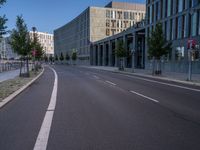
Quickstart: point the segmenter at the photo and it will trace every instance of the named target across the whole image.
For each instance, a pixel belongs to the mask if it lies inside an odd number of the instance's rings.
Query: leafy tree
[[[2,37],[2,35],[3,35],[7,33],[6,30],[7,26],[5,26],[5,25],[8,20],[5,16],[5,15],[1,16],[0,17],[0,41]],[[3,5],[6,1],[7,0],[5,0],[0,0],[0,9],[2,4]]]
[[[61,63],[64,59],[63,53],[61,51],[60,58]]]
[[[28,31],[27,26],[22,16],[17,16],[16,25],[16,29],[13,29],[11,35],[11,39],[10,43],[13,49],[17,54],[21,56],[21,63],[20,72],[20,76],[22,76],[22,60],[26,60],[27,71],[26,74],[27,76],[31,75],[29,73],[29,57],[32,47],[32,46]]]
[[[77,60],[77,52],[73,52],[72,55],[72,60],[75,61]]]
[[[68,53],[67,52],[65,58],[68,62],[70,59],[70,57]]]
[[[155,60],[156,62],[156,69],[155,71],[155,66],[154,64],[153,67],[153,74],[161,74],[161,63],[160,61],[163,56],[167,56],[170,52],[172,48],[171,47],[171,42],[167,42],[163,33],[162,26],[162,24],[160,23],[158,23],[155,28],[151,33],[151,35],[148,39],[147,41],[148,43],[148,51],[149,57],[153,59],[154,62],[153,62],[155,65]]]
[[[71,57],[74,62],[74,66],[75,64],[76,59],[77,61],[77,53],[78,52],[74,51],[73,50],[72,55]]]
[[[124,57],[128,56],[127,55],[127,54],[123,40],[119,40],[118,42],[117,40],[117,46],[115,50],[115,53],[120,60],[120,65],[119,69],[122,70],[124,70]]]

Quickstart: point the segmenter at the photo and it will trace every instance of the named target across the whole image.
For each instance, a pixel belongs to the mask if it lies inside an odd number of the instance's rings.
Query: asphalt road
[[[51,126],[49,133],[47,147],[48,150],[200,150],[200,88],[193,86],[135,76],[131,76],[96,70],[78,67],[72,67],[64,66],[54,66],[58,76],[58,88],[56,105]],[[32,150],[35,144],[45,116],[50,101],[54,83],[54,76],[53,71],[46,67],[43,76],[30,87],[0,111],[0,150]]]

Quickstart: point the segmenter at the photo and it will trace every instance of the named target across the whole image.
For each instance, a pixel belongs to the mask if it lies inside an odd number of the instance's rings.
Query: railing
[[[3,72],[8,71],[15,70],[20,68],[20,62],[18,61],[0,61],[0,73]]]

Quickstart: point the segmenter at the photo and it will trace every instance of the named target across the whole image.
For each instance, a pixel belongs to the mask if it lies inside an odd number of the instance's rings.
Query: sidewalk
[[[187,81],[188,74],[187,73],[183,73],[167,72],[162,72],[164,73],[160,76],[154,76],[151,74],[151,70],[135,69],[134,68],[134,73],[132,68],[126,68],[125,71],[119,71],[117,67],[112,67],[96,66],[84,66],[84,67],[96,69],[101,70],[109,71],[119,73],[127,74],[132,75],[136,75],[146,77],[157,79],[161,79],[164,80],[177,82],[187,84],[193,85],[197,85],[200,86],[200,74],[193,74],[192,77],[192,81]]]
[[[18,76],[20,71],[19,69],[15,70],[14,70],[3,72],[0,73],[0,82],[6,81],[7,80],[12,79]]]

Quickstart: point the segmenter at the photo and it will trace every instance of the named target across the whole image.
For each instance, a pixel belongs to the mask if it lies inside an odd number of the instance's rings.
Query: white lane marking
[[[94,78],[99,79],[99,77],[95,75],[93,75]]]
[[[132,93],[147,99],[153,101],[157,103],[159,103],[159,101],[157,100],[144,95],[134,91],[129,91]]]
[[[146,79],[134,76],[127,75],[123,75],[131,78],[134,78],[146,81],[160,84],[169,86],[174,87],[180,88],[193,91],[200,92],[200,89],[196,89],[183,86],[171,84],[170,83],[166,83],[162,82],[149,79]]]
[[[105,81],[105,82],[110,84],[114,86],[118,85],[110,81]]]
[[[49,137],[49,135],[52,123],[54,112],[56,104],[57,96],[58,81],[58,77],[56,72],[53,68],[49,67],[52,71],[53,70],[55,78],[54,83],[54,85],[50,101],[48,108],[46,113],[41,127],[35,144],[34,149],[35,150],[46,150]]]

